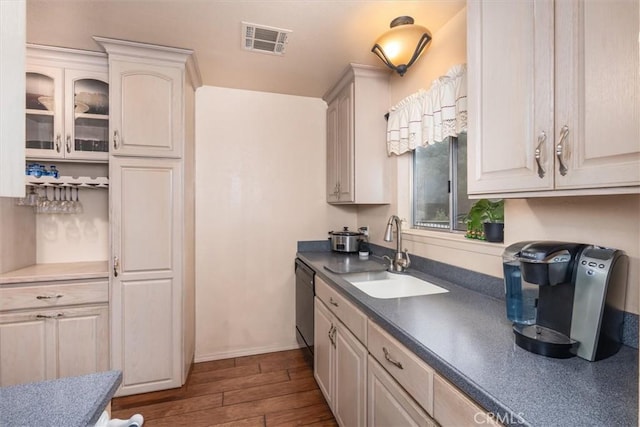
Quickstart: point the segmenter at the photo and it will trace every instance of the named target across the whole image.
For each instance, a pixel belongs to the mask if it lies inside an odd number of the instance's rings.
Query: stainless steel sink
[[[343,278],[357,288],[374,298],[383,299],[399,298],[415,296],[441,294],[449,291],[434,284],[406,274],[396,274],[385,271],[381,272],[369,272],[346,274],[342,275]]]

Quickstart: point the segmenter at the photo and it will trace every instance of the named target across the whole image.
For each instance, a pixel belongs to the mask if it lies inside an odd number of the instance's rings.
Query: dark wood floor
[[[241,357],[195,364],[185,385],[181,388],[118,398],[112,401],[112,418],[127,419],[135,413],[141,413],[145,419],[144,427],[163,426],[298,426],[302,425],[317,426],[338,426],[314,379],[311,367],[307,365],[301,350],[292,350],[261,355]]]

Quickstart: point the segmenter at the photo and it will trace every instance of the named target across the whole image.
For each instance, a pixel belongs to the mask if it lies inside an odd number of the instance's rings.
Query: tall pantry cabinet
[[[184,383],[194,356],[195,345],[194,182],[194,123],[195,89],[201,84],[192,51],[97,37],[93,37],[108,52],[111,108],[109,132],[110,140],[109,170],[110,178],[111,259],[110,264],[111,296],[111,368],[123,371],[123,381],[119,396],[179,387]]]

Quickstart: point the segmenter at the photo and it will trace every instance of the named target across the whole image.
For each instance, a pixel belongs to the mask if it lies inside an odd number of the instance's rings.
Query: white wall
[[[196,362],[297,347],[294,324],[294,261],[297,241],[325,239],[328,231],[345,225],[356,227],[356,209],[335,208],[325,202],[325,122],[326,104],[319,99],[204,86],[196,92]]]
[[[52,263],[94,261],[104,261],[109,259],[109,223],[108,188],[80,188],[78,194],[79,200],[83,206],[83,214],[39,214],[35,215],[36,239],[36,263]],[[53,162],[57,165],[61,175],[97,177],[108,176],[108,164],[60,163]],[[54,196],[53,188],[48,188],[48,195],[51,200]],[[60,193],[56,191],[56,197],[60,199]],[[77,193],[73,190],[74,201]]]
[[[630,312],[639,313],[640,251],[640,195],[617,195],[615,196],[567,197],[520,200],[508,200],[505,206],[505,240],[509,243],[526,240],[538,239],[570,241],[589,243],[625,250],[630,259],[629,274],[625,309]]]

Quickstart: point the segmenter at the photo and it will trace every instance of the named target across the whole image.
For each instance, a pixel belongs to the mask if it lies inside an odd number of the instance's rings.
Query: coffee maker
[[[522,281],[528,286],[534,285],[538,287],[538,294],[535,300],[535,324],[514,323],[513,328],[517,345],[531,352],[555,358],[568,358],[576,355],[591,362],[611,356],[619,350],[622,340],[622,330],[628,266],[628,257],[620,250],[577,243],[550,241],[535,241],[518,243],[519,252],[513,256],[519,262]]]

